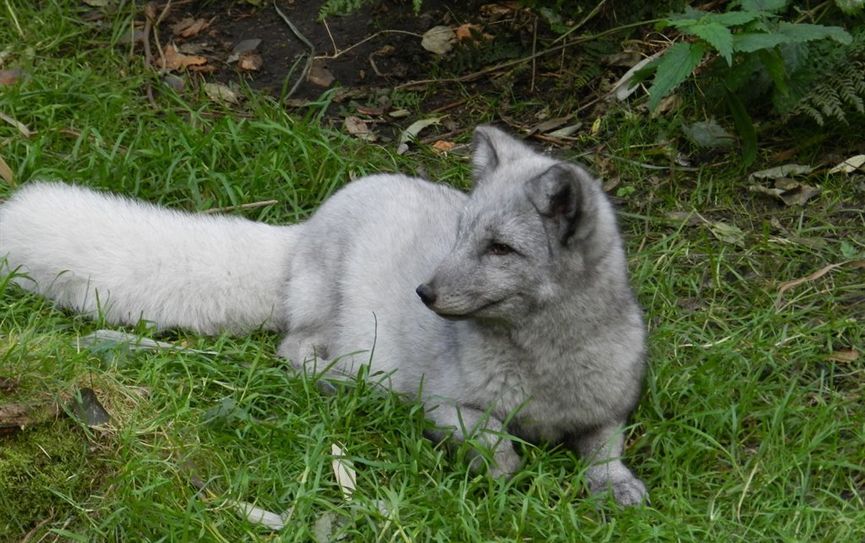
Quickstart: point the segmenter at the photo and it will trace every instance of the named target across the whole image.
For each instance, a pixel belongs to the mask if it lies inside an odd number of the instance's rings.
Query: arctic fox
[[[473,439],[492,450],[490,473],[511,475],[522,463],[508,434],[534,442],[561,443],[582,455],[591,464],[585,474],[591,491],[611,490],[619,504],[638,504],[646,498],[646,486],[622,463],[623,425],[638,400],[645,364],[645,329],[640,310],[629,286],[625,255],[612,207],[597,182],[579,166],[543,155],[498,129],[486,125],[475,129],[473,156],[475,189],[468,195],[449,187],[402,175],[374,175],[354,181],[327,200],[307,222],[280,228],[233,217],[193,215],[59,183],[31,182],[0,207],[0,250],[17,284],[75,310],[127,324],[146,319],[160,328],[180,327],[207,334],[269,328],[286,334],[277,352],[299,368],[324,367],[332,375],[354,376],[363,363],[395,392],[420,398],[430,421],[456,439]]]

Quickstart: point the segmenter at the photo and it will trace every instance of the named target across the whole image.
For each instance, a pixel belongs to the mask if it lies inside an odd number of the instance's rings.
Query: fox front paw
[[[631,473],[625,475],[609,479],[590,481],[590,490],[593,494],[611,491],[614,498],[617,503],[622,506],[630,506],[639,505],[648,501],[648,493],[645,484]]]

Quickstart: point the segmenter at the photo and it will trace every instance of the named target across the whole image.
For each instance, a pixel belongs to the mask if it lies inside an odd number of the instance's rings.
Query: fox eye
[[[516,251],[510,246],[504,243],[498,242],[491,242],[486,253],[497,256],[502,256],[511,254]]]

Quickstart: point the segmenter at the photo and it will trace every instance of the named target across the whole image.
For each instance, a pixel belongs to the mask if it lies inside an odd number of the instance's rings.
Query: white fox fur
[[[278,353],[302,368],[329,366],[331,374],[354,376],[361,364],[370,364],[370,372],[388,376],[385,383],[398,393],[421,397],[430,420],[459,440],[473,436],[493,450],[492,474],[511,474],[521,462],[510,440],[499,440],[503,430],[532,441],[563,442],[593,463],[586,473],[591,490],[611,489],[618,502],[630,505],[644,500],[646,488],[619,459],[623,445],[622,427],[639,396],[644,367],[645,333],[640,311],[628,285],[625,257],[612,208],[595,180],[577,165],[543,156],[497,129],[482,127],[476,131],[474,158],[476,187],[470,196],[448,187],[400,175],[377,175],[354,181],[327,200],[308,222],[280,228],[235,218],[192,215],[66,185],[31,183],[0,208],[0,250],[19,285],[47,296],[63,306],[89,313],[102,312],[109,321],[129,324],[145,318],[162,328],[182,327],[208,334],[224,330],[236,333],[262,326],[286,331]]]
[[[297,226],[277,227],[228,216],[192,215],[78,187],[55,183],[30,183],[16,193],[0,212],[0,250],[10,256],[9,266],[17,269],[16,284],[54,300],[58,305],[93,315],[101,312],[109,322],[134,324],[145,318],[160,328],[184,327],[207,334],[248,331],[258,327],[281,328],[282,315],[279,300],[284,289],[289,250],[294,243]]]

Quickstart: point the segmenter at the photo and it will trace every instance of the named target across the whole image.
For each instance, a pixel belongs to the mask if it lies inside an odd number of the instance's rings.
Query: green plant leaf
[[[741,100],[733,93],[728,88],[726,92],[727,104],[731,113],[738,134],[742,143],[742,162],[744,168],[753,163],[756,158],[757,152],[757,139],[756,132],[753,122]]]
[[[758,52],[759,57],[766,68],[768,73],[779,92],[783,95],[790,95],[789,78],[785,67],[785,63],[779,51],[775,49],[766,49]]]
[[[786,8],[789,0],[741,0],[740,4],[743,10],[753,11],[776,12]]]
[[[649,90],[649,109],[654,110],[662,98],[668,94],[686,79],[700,63],[706,51],[706,47],[699,43],[690,44],[686,43],[678,43],[670,47],[667,51],[659,60],[652,86]]]
[[[727,27],[717,23],[705,23],[691,26],[682,30],[695,35],[703,39],[718,51],[727,62],[728,66],[732,65],[733,41],[733,35]]]
[[[711,13],[705,17],[705,21],[720,24],[726,27],[743,25],[762,17],[764,15],[757,11],[746,10],[744,11],[732,11],[724,13]]]
[[[809,24],[799,24],[784,22],[780,22],[778,28],[779,33],[787,37],[789,43],[799,43],[827,38],[830,38],[842,44],[846,45],[850,44],[852,40],[852,36],[841,27]]]
[[[762,33],[749,32],[745,33],[733,34],[733,50],[738,52],[751,53],[763,49],[768,49],[784,43],[789,43],[790,39],[786,36],[782,34],[772,33]]]

